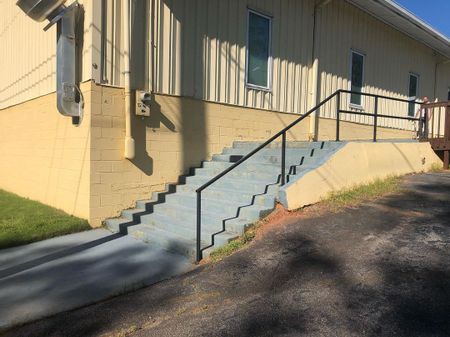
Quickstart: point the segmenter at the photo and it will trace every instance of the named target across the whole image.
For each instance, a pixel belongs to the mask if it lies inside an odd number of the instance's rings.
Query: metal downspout
[[[124,79],[125,111],[125,139],[124,154],[125,158],[129,159],[133,159],[135,156],[135,142],[132,136],[131,120],[132,106],[131,98],[130,65],[130,0],[123,0],[122,4],[124,31],[124,46],[123,50],[124,54]]]
[[[79,125],[83,116],[83,111],[84,103],[83,96],[77,82],[77,58],[76,35],[76,22],[79,9],[79,5],[75,4],[66,10],[61,18],[57,23],[57,109],[62,115],[72,117],[74,125]],[[79,100],[77,103],[77,95],[79,95]]]

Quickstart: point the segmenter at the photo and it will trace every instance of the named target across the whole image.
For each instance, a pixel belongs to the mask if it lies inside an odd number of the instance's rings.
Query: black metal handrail
[[[336,141],[340,141],[340,113],[350,113],[374,117],[374,132],[373,141],[377,140],[377,118],[392,118],[418,121],[419,118],[384,115],[378,114],[378,98],[401,102],[410,103],[416,103],[416,100],[408,100],[373,94],[357,92],[341,89],[335,92],[323,100],[313,108],[309,110],[303,115],[277,133],[229,167],[211,179],[196,190],[197,198],[196,227],[196,258],[197,262],[202,259],[201,236],[201,212],[202,208],[201,193],[205,189],[250,158],[262,149],[280,137],[282,137],[281,152],[281,177],[280,184],[282,187],[285,183],[286,173],[286,161],[285,157],[286,147],[286,132],[331,100],[337,96],[336,113]],[[373,114],[354,111],[343,110],[340,108],[341,96],[342,93],[352,94],[356,94],[375,98],[375,111]]]

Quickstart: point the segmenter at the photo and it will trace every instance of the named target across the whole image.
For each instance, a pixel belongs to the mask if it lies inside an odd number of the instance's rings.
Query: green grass
[[[0,190],[0,249],[21,245],[57,236],[91,229],[87,221],[67,214],[64,212],[38,202],[23,198],[8,192]]]
[[[391,193],[398,191],[400,189],[401,177],[387,177],[389,178],[376,180],[372,183],[363,185],[358,185],[353,188],[332,193],[319,204],[331,211],[341,209],[346,206],[353,205]],[[263,219],[250,226],[243,235],[211,253],[210,257],[213,262],[219,261],[245,246],[254,239],[259,228],[268,220]],[[295,212],[299,212],[302,210],[300,209]]]
[[[326,199],[322,201],[325,206],[332,210],[339,209],[343,207],[355,204],[382,196],[386,194],[395,192],[399,190],[401,181],[400,177],[392,176],[384,179],[378,179],[371,183],[356,186],[352,188],[330,193]]]
[[[210,258],[214,262],[221,260],[227,256],[231,255],[231,254],[247,245],[249,243],[255,238],[258,228],[263,224],[265,220],[263,219],[248,227],[243,235],[236,239],[230,242],[226,245],[219,248],[211,253]]]

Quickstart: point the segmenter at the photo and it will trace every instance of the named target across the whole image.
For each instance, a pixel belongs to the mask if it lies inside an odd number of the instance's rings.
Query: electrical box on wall
[[[150,116],[150,109],[152,98],[151,93],[146,92],[137,90],[136,93],[136,114],[137,116],[148,117]]]

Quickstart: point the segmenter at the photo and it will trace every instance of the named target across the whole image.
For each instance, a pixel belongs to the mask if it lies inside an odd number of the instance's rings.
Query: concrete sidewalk
[[[85,337],[90,336],[155,336],[159,337],[190,336],[298,336],[387,337],[450,336],[450,173],[435,173],[405,177],[402,192],[333,213],[316,205],[302,212],[290,213],[265,225],[260,236],[246,248],[218,263],[207,264],[187,273],[138,291],[77,310],[65,313],[10,331],[7,336]]]
[[[69,235],[0,251],[0,330],[19,324],[90,304],[127,291],[163,280],[187,270],[191,266],[184,257],[166,252],[129,237],[115,234],[103,229],[90,231]]]

